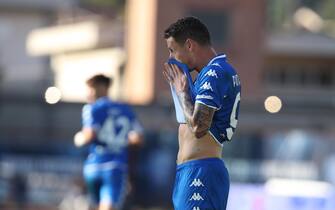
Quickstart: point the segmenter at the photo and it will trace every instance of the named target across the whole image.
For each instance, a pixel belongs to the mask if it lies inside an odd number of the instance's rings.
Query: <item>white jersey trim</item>
[[[215,142],[217,143],[222,147],[223,147],[223,143],[220,143],[213,134],[209,131],[208,131],[210,135],[214,138]]]
[[[215,109],[215,111],[216,111],[220,109],[221,109],[221,107],[217,108],[219,107],[212,106],[205,103],[201,101],[197,100],[196,99],[195,103],[199,103],[209,107]]]
[[[222,55],[220,55],[213,58],[207,65],[208,66],[212,64],[216,59],[222,58],[226,58],[226,55],[224,54]]]

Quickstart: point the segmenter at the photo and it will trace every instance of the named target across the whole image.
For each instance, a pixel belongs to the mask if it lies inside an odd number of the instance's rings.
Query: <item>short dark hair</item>
[[[167,39],[172,36],[178,44],[184,44],[187,38],[188,39],[189,38],[197,42],[202,45],[209,45],[211,44],[210,35],[208,30],[205,24],[201,22],[198,18],[194,17],[186,17],[178,20],[174,23],[169,26],[164,32],[164,38]]]
[[[98,85],[103,85],[107,87],[109,87],[111,85],[112,81],[112,79],[102,74],[98,74],[90,78],[86,81],[86,84],[91,87],[96,87]]]

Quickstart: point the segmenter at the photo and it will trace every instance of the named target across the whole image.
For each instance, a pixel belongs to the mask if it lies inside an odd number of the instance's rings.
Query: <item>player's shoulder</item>
[[[92,104],[91,104],[87,103],[89,104],[84,104],[82,108],[84,110],[88,110],[92,108]]]
[[[235,69],[226,59],[221,59],[208,65],[208,68],[216,71],[218,75],[222,76],[223,77],[227,76],[229,77],[237,74],[236,70]]]
[[[82,112],[85,114],[87,114],[91,112],[92,112],[92,104],[85,104],[82,108]]]
[[[111,105],[115,107],[126,109],[130,107],[131,106],[127,103],[122,101],[113,101]]]
[[[120,101],[116,102],[113,102],[112,107],[115,109],[119,110],[121,113],[125,114],[129,114],[133,113],[132,107],[127,103],[125,102]]]
[[[92,108],[95,109],[99,109],[105,106],[110,103],[110,100],[108,98],[104,97],[98,99],[92,104]]]
[[[93,103],[91,104],[89,104],[89,106],[88,110],[90,110],[92,112],[99,112],[104,111],[109,108],[112,103],[112,102],[109,98],[105,97],[101,97],[103,98],[100,98]]]
[[[203,79],[207,78],[208,79],[222,79],[226,76],[227,72],[227,68],[226,65],[221,62],[214,62],[204,67],[201,71],[199,75],[199,78]]]

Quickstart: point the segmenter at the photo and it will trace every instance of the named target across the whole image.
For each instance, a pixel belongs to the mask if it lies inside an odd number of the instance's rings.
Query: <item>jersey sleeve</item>
[[[197,94],[195,100],[196,103],[200,103],[217,110],[221,108],[223,99],[227,94],[229,83],[227,80],[228,78],[223,74],[222,70],[207,68],[201,75],[200,74],[198,79],[199,81],[196,88],[197,90]]]
[[[138,120],[139,119],[134,118],[134,120],[132,122],[132,127],[131,125],[132,131],[134,131],[138,133],[143,133],[143,128],[141,124]]]
[[[139,133],[143,133],[143,129],[144,130],[135,113],[132,108],[128,105],[124,105],[126,108],[127,106],[127,111],[130,122],[130,130],[128,131],[134,131]]]
[[[87,104],[83,107],[82,112],[82,124],[83,128],[94,128],[92,129],[97,130],[100,126],[98,119],[97,111],[93,109],[93,106],[89,104]]]

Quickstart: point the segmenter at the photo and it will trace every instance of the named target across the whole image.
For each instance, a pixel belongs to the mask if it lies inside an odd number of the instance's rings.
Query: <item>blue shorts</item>
[[[228,172],[222,160],[218,158],[205,158],[207,159],[192,160],[177,166],[177,169],[175,183],[173,194],[173,200],[174,210],[225,210],[226,208],[230,184]]]
[[[111,204],[114,208],[118,209],[122,207],[124,199],[126,195],[127,175],[127,171],[126,167],[107,167],[114,164],[112,162],[106,162],[108,163],[96,164],[85,164],[83,172],[88,192],[93,203],[97,205],[103,203]]]

